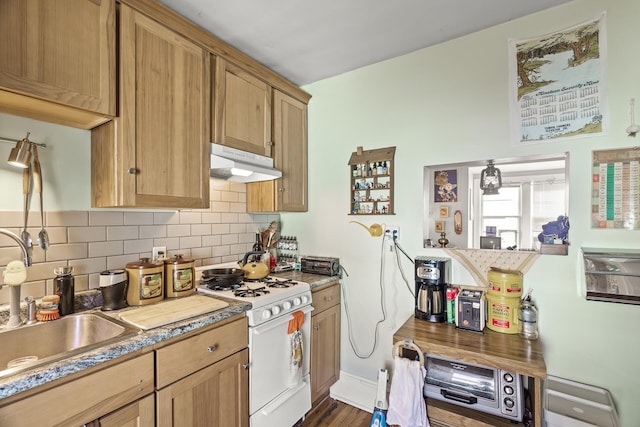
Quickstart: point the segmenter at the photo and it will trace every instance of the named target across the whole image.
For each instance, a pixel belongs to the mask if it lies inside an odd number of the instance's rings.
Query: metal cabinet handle
[[[128,169],[128,173],[131,174],[136,174],[137,172],[137,168],[132,167]]]
[[[248,364],[243,364],[241,365],[243,369],[247,369],[249,368],[249,364],[247,363]]]
[[[326,301],[330,301],[334,298],[331,296],[327,296],[323,299]]]
[[[268,141],[267,140],[266,145],[270,147],[273,146],[273,141]]]
[[[208,352],[212,353],[217,350],[217,347],[214,345],[210,345],[212,346],[208,346],[207,349]]]
[[[284,187],[280,187],[279,186],[278,191],[282,193],[283,192],[285,191]]]
[[[315,325],[314,324],[313,329],[317,331],[320,329],[319,326],[320,325]]]

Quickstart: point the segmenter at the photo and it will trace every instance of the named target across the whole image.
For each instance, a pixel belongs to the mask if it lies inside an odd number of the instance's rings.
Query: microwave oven
[[[425,354],[425,366],[427,374],[425,379],[424,396],[506,418],[513,421],[522,422],[524,410],[524,393],[522,376],[514,372],[472,364],[451,359]]]

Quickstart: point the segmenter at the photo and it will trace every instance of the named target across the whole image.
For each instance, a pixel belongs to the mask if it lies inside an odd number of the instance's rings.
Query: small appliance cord
[[[379,286],[381,295],[380,300],[381,310],[383,315],[382,319],[377,321],[374,332],[374,342],[371,351],[365,355],[361,354],[356,347],[353,337],[352,326],[345,287],[343,282],[341,282],[341,289],[347,321],[348,335],[349,342],[356,356],[361,359],[367,359],[371,357],[378,345],[378,333],[380,325],[387,319],[386,306],[384,295],[383,276],[384,278],[384,238],[382,241],[380,256],[380,264],[381,264],[379,280]],[[341,266],[341,267],[346,274],[346,270]]]

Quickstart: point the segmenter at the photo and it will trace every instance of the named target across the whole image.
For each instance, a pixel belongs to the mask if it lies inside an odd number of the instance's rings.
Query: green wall
[[[428,254],[445,255],[437,250],[421,247],[423,204],[422,199],[423,165],[570,151],[570,192],[571,244],[569,256],[541,256],[525,277],[525,288],[533,288],[540,315],[539,327],[548,373],[610,389],[625,427],[640,425],[640,362],[640,342],[635,327],[640,324],[640,306],[585,301],[580,247],[636,248],[640,231],[595,230],[590,228],[590,163],[592,150],[635,146],[638,140],[627,137],[625,130],[629,123],[629,99],[640,98],[640,61],[638,57],[640,3],[636,0],[579,0],[452,41],[305,86],[313,96],[309,110],[309,212],[301,214],[282,214],[283,230],[298,237],[304,254],[338,256],[350,275],[343,280],[351,319],[351,337],[360,358],[350,345],[348,324],[343,310],[342,343],[342,371],[374,381],[379,367],[391,367],[392,333],[412,314],[413,302],[402,273],[412,288],[412,265],[400,254],[402,272],[396,264],[395,254],[350,220],[356,219],[368,224],[379,222],[400,226],[400,244],[411,257]],[[609,135],[564,142],[515,147],[509,141],[508,70],[508,40],[544,35],[597,17],[606,10],[608,100],[610,117]],[[349,217],[349,157],[358,145],[368,149],[397,146],[395,216]],[[453,264],[453,283],[475,283],[461,265]],[[387,318],[376,331],[376,322],[382,318],[381,295],[383,291]]]

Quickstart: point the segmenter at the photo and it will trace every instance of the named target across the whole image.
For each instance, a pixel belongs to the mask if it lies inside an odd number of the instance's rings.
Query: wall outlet
[[[152,252],[152,260],[153,262],[157,262],[167,258],[167,251],[166,246],[162,246],[160,247],[153,247]]]
[[[386,226],[384,236],[385,239],[391,240],[395,239],[399,239],[399,226]]]

